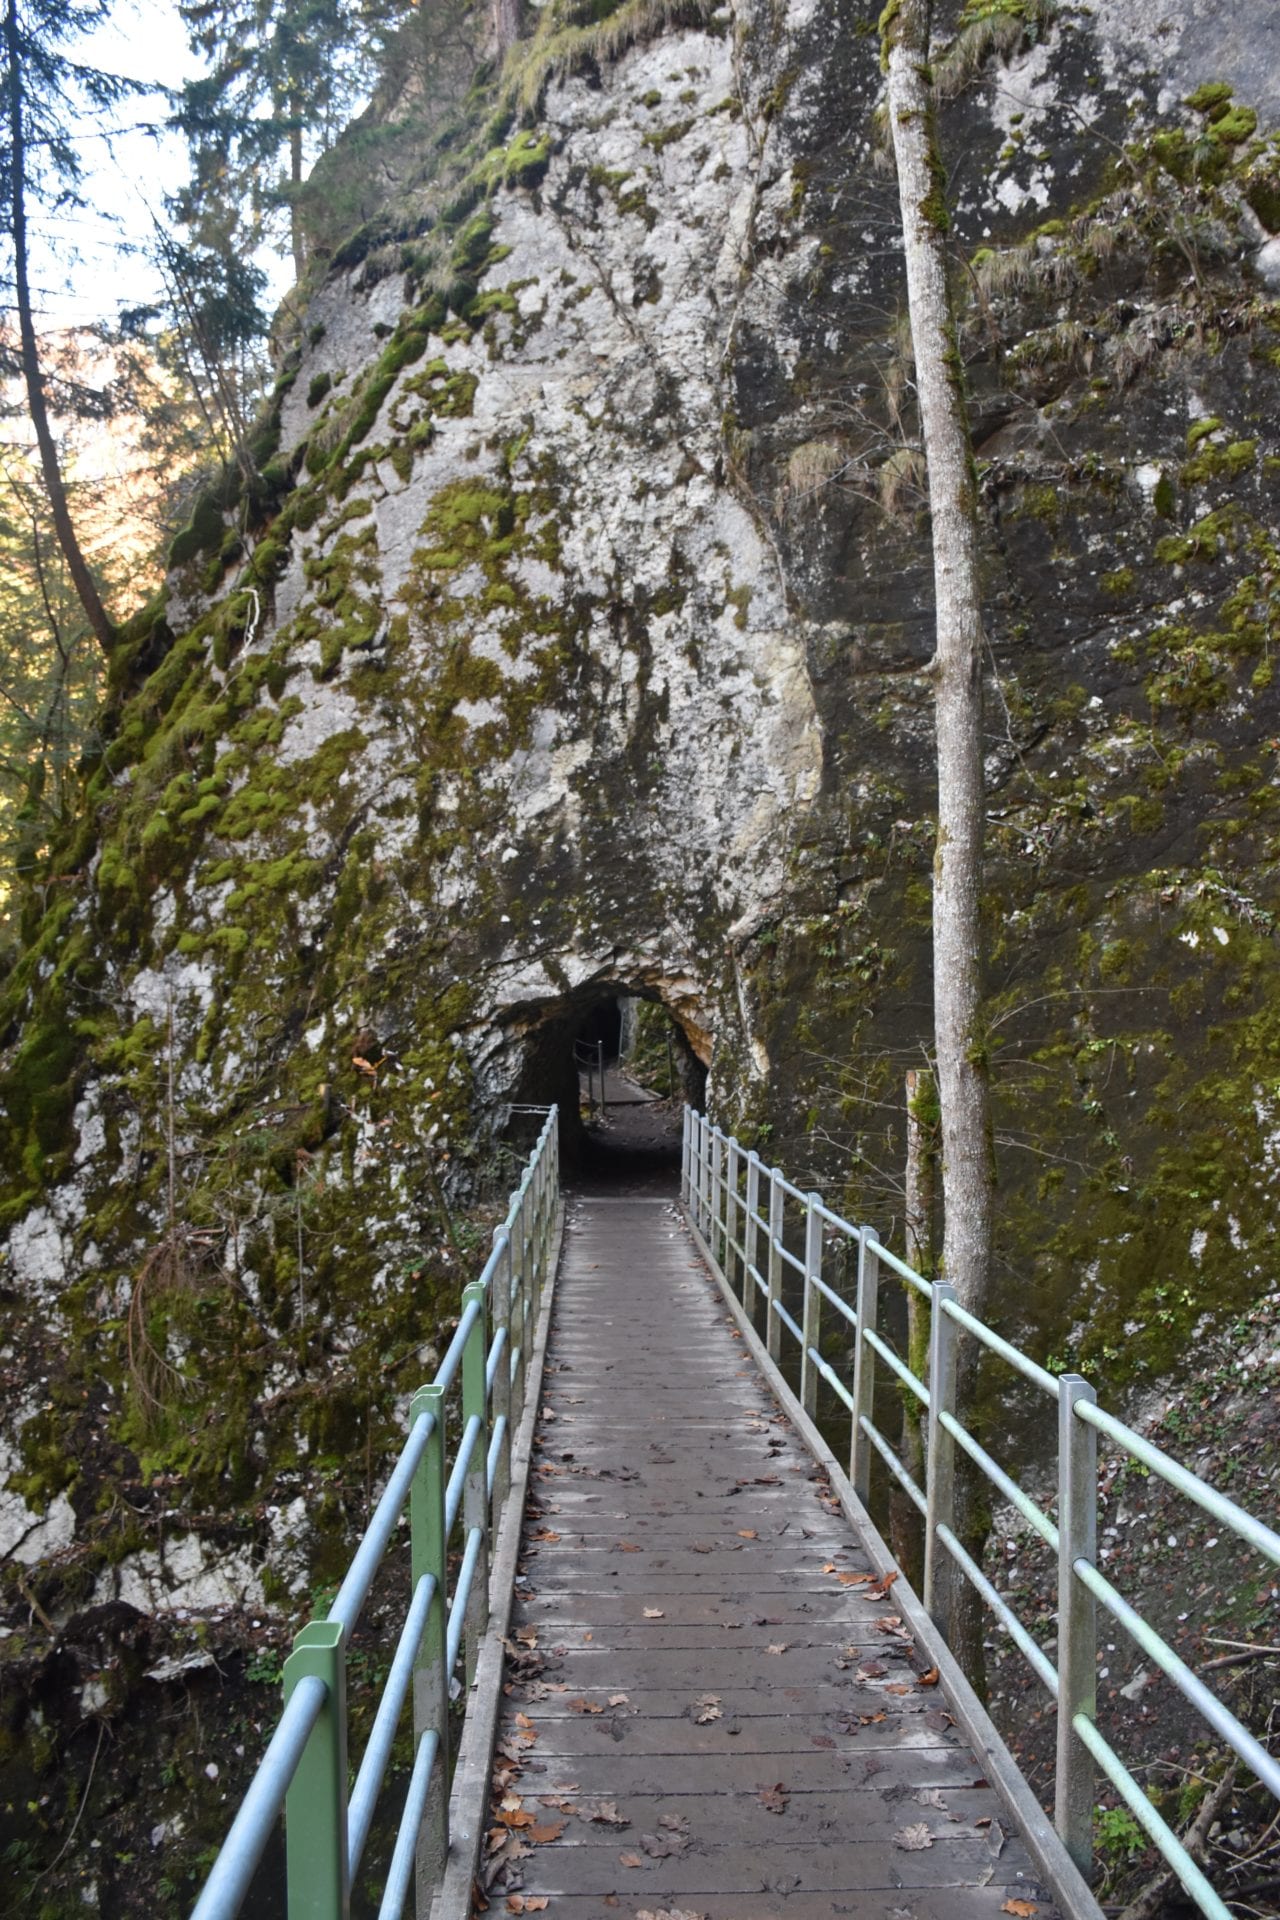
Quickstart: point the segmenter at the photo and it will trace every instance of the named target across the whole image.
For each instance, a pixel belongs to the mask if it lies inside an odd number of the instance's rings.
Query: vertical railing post
[[[682,1120],[681,1183],[681,1200],[688,1207],[692,1198],[691,1175],[692,1168],[691,1141],[691,1108],[686,1104],[683,1109]]]
[[[480,1308],[463,1348],[462,1369],[462,1416],[464,1433],[473,1416],[479,1419],[479,1433],[471,1454],[464,1482],[463,1507],[464,1529],[468,1541],[476,1527],[481,1531],[481,1543],[467,1604],[465,1620],[466,1680],[468,1687],[473,1679],[488,1615],[488,1510],[486,1465],[489,1429],[486,1386],[487,1328],[485,1288],[475,1281],[462,1290],[463,1312],[474,1303]]]
[[[767,1312],[766,1345],[770,1358],[777,1362],[781,1351],[781,1322],[776,1308],[781,1300],[783,1264],[781,1253],[784,1223],[784,1192],[779,1171],[774,1167],[769,1173],[769,1202],[768,1229],[769,1239],[767,1273]]]
[[[821,1277],[823,1232],[820,1212],[821,1196],[811,1192],[806,1201],[802,1320],[800,1399],[803,1410],[811,1419],[816,1418],[818,1371],[810,1353],[820,1351],[821,1295],[814,1281]]]
[[[1096,1719],[1096,1605],[1094,1597],[1073,1572],[1077,1559],[1096,1564],[1097,1442],[1095,1429],[1075,1416],[1080,1403],[1096,1403],[1096,1391],[1078,1374],[1066,1374],[1059,1378],[1058,1623],[1058,1675],[1055,1828],[1079,1870],[1088,1878],[1092,1864],[1092,1829],[1095,1780],[1093,1758],[1072,1728],[1076,1715]]]
[[[743,1304],[754,1325],[757,1315],[759,1259],[759,1194],[761,1163],[758,1155],[753,1149],[747,1156],[745,1209],[743,1233],[744,1264],[743,1285]]]
[[[411,1591],[416,1593],[424,1576],[434,1582],[427,1618],[415,1665],[413,1691],[414,1751],[418,1750],[424,1737],[434,1732],[439,1742],[417,1843],[416,1860],[416,1910],[420,1920],[427,1920],[444,1871],[448,1852],[449,1700],[445,1669],[447,1629],[446,1612],[447,1541],[445,1535],[446,1456],[445,1451],[445,1389],[435,1384],[421,1388],[413,1397],[410,1410],[411,1427],[424,1414],[432,1419],[432,1429],[410,1489],[411,1553]]]
[[[284,1698],[286,1705],[300,1680],[317,1675],[326,1685],[327,1698],[299,1761],[285,1802],[288,1920],[347,1920],[349,1905],[347,1838],[347,1730],[344,1629],[340,1621],[310,1621],[296,1636],[284,1669]]]
[[[493,1267],[492,1284],[492,1327],[495,1338],[499,1329],[505,1329],[506,1340],[495,1367],[491,1399],[492,1426],[496,1431],[499,1419],[505,1419],[504,1437],[498,1453],[490,1502],[491,1531],[495,1533],[505,1505],[510,1485],[510,1467],[513,1433],[513,1405],[510,1360],[513,1347],[513,1305],[509,1251],[509,1238],[500,1227],[494,1234],[495,1251],[505,1239],[506,1253],[500,1253]]]
[[[879,1261],[873,1229],[864,1225],[859,1231],[853,1400],[849,1474],[857,1497],[866,1507],[870,1498],[870,1470],[872,1447],[861,1427],[862,1419],[874,1420],[875,1354],[865,1337],[867,1331],[876,1331],[878,1311]]]
[[[944,1282],[933,1283],[932,1296],[926,1486],[924,1603],[935,1623],[944,1626],[940,1571],[951,1559],[936,1534],[939,1526],[954,1527],[955,1444],[940,1422],[943,1411],[954,1416],[956,1407],[958,1327],[944,1309],[956,1296],[954,1286]]]
[[[600,1091],[600,1109],[602,1118],[607,1108],[603,1041],[597,1041],[597,1055]]]
[[[725,1233],[724,1264],[725,1276],[731,1288],[737,1292],[735,1234],[738,1199],[739,1165],[741,1157],[741,1148],[735,1136],[729,1136],[726,1142],[725,1165]]]
[[[708,1241],[713,1260],[724,1273],[723,1242],[721,1231],[721,1196],[723,1189],[723,1136],[720,1129],[715,1128],[712,1135],[710,1150],[710,1177],[709,1181],[711,1206]]]

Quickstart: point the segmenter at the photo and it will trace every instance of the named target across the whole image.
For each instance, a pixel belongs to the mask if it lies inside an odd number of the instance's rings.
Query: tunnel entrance
[[[590,982],[522,1021],[512,1039],[521,1049],[521,1065],[507,1137],[514,1144],[523,1139],[534,1117],[519,1114],[520,1107],[539,1108],[554,1102],[560,1108],[562,1153],[566,1183],[570,1190],[675,1192],[678,1187],[683,1104],[703,1105],[707,1074],[685,1024],[654,991],[615,981]],[[704,1052],[707,1040],[695,1023],[691,1031]]]

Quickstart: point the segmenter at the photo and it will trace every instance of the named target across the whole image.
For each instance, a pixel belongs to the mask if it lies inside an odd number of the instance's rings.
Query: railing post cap
[[[294,1637],[293,1651],[314,1650],[329,1651],[341,1646],[345,1630],[342,1622],[328,1619],[307,1621]]]
[[[469,1283],[463,1288],[461,1299],[464,1308],[473,1303],[483,1305],[486,1291],[483,1283],[477,1280]]]
[[[423,1414],[435,1416],[436,1411],[444,1397],[445,1389],[436,1383],[431,1383],[417,1388],[410,1401],[410,1420],[413,1424]]]

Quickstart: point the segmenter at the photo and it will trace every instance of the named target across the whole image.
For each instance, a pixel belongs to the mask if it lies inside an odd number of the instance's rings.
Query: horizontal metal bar
[[[463,1559],[449,1609],[446,1642],[446,1681],[452,1678],[464,1630],[467,1605],[483,1540],[483,1528],[476,1526],[469,1531]]]
[[[854,1411],[854,1400],[844,1384],[829,1365],[823,1360],[816,1348],[810,1346],[808,1350],[809,1359],[821,1375],[850,1411]]]
[[[399,1521],[412,1481],[434,1427],[435,1416],[424,1412],[414,1423],[353,1560],[329,1610],[328,1619],[342,1624],[344,1644],[349,1642],[390,1539]]]
[[[1233,1749],[1273,1795],[1280,1799],[1280,1761],[1268,1753],[1227,1707],[1172,1650],[1159,1635],[1092,1564],[1082,1558],[1072,1564],[1076,1576],[1201,1715]]]
[[[803,1333],[800,1327],[782,1304],[780,1299],[774,1298],[770,1304],[779,1318],[788,1328],[797,1340],[803,1342]]]
[[[512,1348],[509,1373],[510,1380],[514,1382],[518,1372],[523,1351],[522,1346],[517,1345]]]
[[[1055,1553],[1059,1547],[1059,1529],[1024,1491],[949,1412],[940,1409],[938,1416],[939,1423],[963,1449],[987,1477],[1027,1521]]]
[[[303,1751],[324,1706],[328,1690],[319,1676],[307,1675],[296,1684],[193,1911],[191,1920],[231,1920],[239,1911],[283,1805]]]
[[[415,1663],[436,1585],[434,1574],[424,1574],[419,1580],[401,1634],[348,1805],[348,1852],[350,1877],[354,1880],[365,1848],[379,1792],[395,1738],[399,1719],[412,1679]]]
[[[1057,1671],[1047,1656],[1035,1641],[949,1527],[938,1524],[936,1535],[1007,1631],[1052,1696],[1057,1699],[1059,1687]]]
[[[868,1327],[862,1334],[864,1342],[874,1350],[927,1409],[929,1402],[928,1393],[922,1382],[910,1370],[894,1351],[872,1328]]]
[[[498,1416],[495,1422],[489,1448],[486,1466],[486,1491],[492,1497],[497,1470],[506,1436],[508,1421],[504,1412]]]
[[[815,1213],[826,1223],[839,1232],[855,1240],[861,1237],[859,1229],[827,1207],[824,1203],[819,1202],[815,1207]]]
[[[807,1205],[809,1195],[792,1184],[776,1169],[768,1170],[775,1179],[778,1187],[786,1194],[802,1204]]]
[[[925,1494],[916,1484],[889,1444],[867,1416],[863,1416],[859,1422],[859,1428],[864,1433],[894,1476],[922,1515],[927,1514],[927,1500]]]
[[[752,1281],[757,1289],[762,1292],[767,1291],[767,1279],[760,1274],[759,1270],[749,1264],[745,1264],[744,1278]]]
[[[1126,1805],[1208,1920],[1232,1920],[1231,1912],[1185,1849],[1093,1722],[1085,1714],[1077,1714],[1072,1721],[1073,1730],[1092,1755],[1103,1773],[1120,1794]]]
[[[866,1241],[869,1250],[903,1280],[926,1298],[932,1298],[931,1283],[889,1250],[872,1234],[868,1234]]]
[[[1137,1434],[1132,1429],[1094,1405],[1077,1401],[1075,1415],[1108,1436],[1144,1465],[1201,1507],[1222,1525],[1228,1526],[1274,1564],[1280,1565],[1280,1535]]]
[[[842,1315],[855,1328],[857,1324],[857,1312],[817,1274],[812,1274],[810,1278],[811,1283]]]
[[[780,1239],[775,1238],[770,1242],[780,1258],[792,1267],[794,1271],[803,1276],[805,1272],[804,1260],[797,1257],[788,1250]]]
[[[446,1489],[445,1504],[445,1540],[451,1535],[462,1501],[467,1470],[481,1429],[480,1415],[474,1414],[467,1421]]]
[[[494,1336],[486,1364],[486,1395],[491,1397],[493,1384],[503,1348],[508,1339],[507,1327],[499,1327]]]
[[[954,1300],[948,1298],[942,1307],[946,1315],[974,1335],[982,1344],[1005,1360],[1009,1365],[1056,1400],[1059,1396],[1059,1382],[1055,1377],[999,1336]]]
[[[462,1356],[471,1327],[483,1311],[478,1301],[473,1300],[464,1309],[433,1384],[447,1391],[461,1363]]]
[[[379,1913],[379,1920],[402,1920],[406,1900],[413,1882],[418,1838],[439,1744],[439,1734],[432,1729],[423,1734],[418,1746]]]

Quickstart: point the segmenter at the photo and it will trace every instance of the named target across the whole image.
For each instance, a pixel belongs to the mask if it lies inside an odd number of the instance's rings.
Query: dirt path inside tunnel
[[[566,1173],[566,1184],[571,1192],[586,1194],[624,1193],[672,1198],[679,1189],[683,1102],[678,1098],[660,1098],[630,1080],[625,1074],[611,1067],[606,1070],[604,1112],[596,1111],[584,1126],[575,1165]]]

